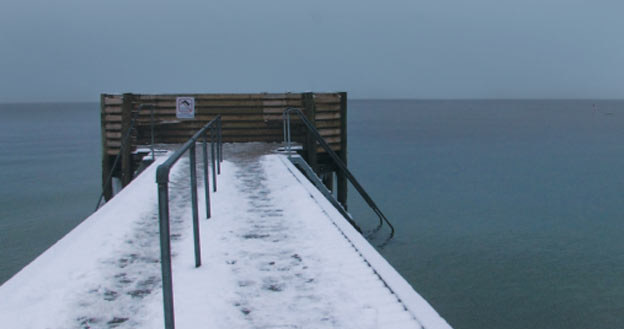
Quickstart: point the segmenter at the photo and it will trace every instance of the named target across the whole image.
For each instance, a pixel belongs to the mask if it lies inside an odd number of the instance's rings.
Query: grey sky
[[[100,1],[78,0],[3,0],[0,6],[0,102],[27,101],[97,101],[100,92],[240,92],[326,90],[348,91],[351,98],[624,98],[624,1],[535,0],[323,1],[206,1],[116,0]]]

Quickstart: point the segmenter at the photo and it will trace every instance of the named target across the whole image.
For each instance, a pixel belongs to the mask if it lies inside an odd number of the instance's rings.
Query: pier
[[[393,268],[367,240],[346,210],[346,181],[350,180],[364,199],[368,197],[346,168],[346,126],[333,132],[342,137],[328,143],[318,130],[301,129],[295,122],[287,121],[283,109],[278,115],[282,126],[271,125],[286,142],[254,141],[251,133],[242,137],[233,133],[224,114],[208,116],[182,146],[154,144],[150,148],[138,146],[144,137],[140,131],[130,135],[130,127],[116,135],[104,130],[104,143],[110,145],[105,136],[118,136],[117,150],[104,148],[104,167],[115,175],[103,175],[103,186],[110,189],[107,202],[76,228],[0,287],[0,319],[10,328],[382,328],[451,328],[446,322]],[[115,176],[124,181],[124,169],[127,181],[114,197],[111,181]],[[371,199],[368,204],[380,217],[380,227],[392,227]],[[338,189],[345,187],[342,192],[335,193],[330,173],[336,175]],[[297,122],[310,126],[310,118],[300,117]],[[125,147],[122,140],[134,140]],[[103,104],[103,117],[108,113]],[[191,124],[186,121],[172,124]]]

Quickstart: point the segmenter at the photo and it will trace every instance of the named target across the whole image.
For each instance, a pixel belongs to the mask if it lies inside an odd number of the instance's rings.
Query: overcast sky
[[[512,0],[314,1],[251,1],[69,0],[3,0],[0,4],[0,102],[45,101],[97,101],[101,92],[227,92],[348,91],[351,98],[624,98],[624,0]]]

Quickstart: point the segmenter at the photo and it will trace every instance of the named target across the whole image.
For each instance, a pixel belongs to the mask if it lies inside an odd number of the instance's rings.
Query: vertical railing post
[[[189,150],[190,164],[191,193],[192,209],[193,232],[194,238],[195,266],[197,267],[201,266],[201,255],[199,235],[198,203],[197,198],[197,184],[196,161],[196,156],[195,143],[194,141]]]
[[[123,187],[127,186],[132,180],[132,151],[133,147],[130,145],[124,145],[124,141],[121,140],[122,144],[119,150],[121,158],[121,181]],[[132,130],[132,126],[131,124],[133,115],[132,114],[134,103],[134,99],[133,95],[129,93],[122,94],[122,108],[121,106],[122,114],[122,133],[129,136]],[[128,138],[125,143],[132,144],[131,138]]]
[[[224,158],[223,153],[223,137],[222,124],[222,120],[220,115],[219,118],[219,129],[220,153],[220,160],[222,163]]]
[[[216,135],[215,130],[212,126],[211,129],[211,159],[213,183],[213,192],[217,192],[217,180],[215,156],[215,143],[216,143],[215,139]]]
[[[286,112],[285,110],[282,114],[283,128],[283,147],[286,148],[287,135],[286,134]]]
[[[151,144],[152,162],[156,161],[155,160],[155,151],[154,147],[155,143],[155,124],[154,105],[152,105],[151,108],[150,113],[151,121],[150,126],[151,124]]]
[[[211,218],[210,195],[209,177],[208,170],[208,162],[207,147],[207,143],[206,132],[203,135],[203,140],[202,144],[203,148],[203,162],[204,178],[205,192],[206,214],[206,218]]]
[[[175,329],[172,279],[171,256],[170,241],[169,212],[168,182],[158,182],[159,223],[160,237],[161,261],[162,282],[163,292],[164,317],[165,321],[165,329]]]
[[[222,136],[221,135],[221,123],[220,118],[218,118],[216,124],[217,122],[217,173],[220,174],[221,172],[221,163],[222,159],[221,140]]]
[[[287,134],[288,138],[287,143],[287,150],[288,156],[290,159],[291,155],[291,137],[292,139],[291,132],[291,125],[290,112],[287,112],[286,117],[287,115]]]
[[[313,170],[318,174],[319,172],[317,156],[317,144],[316,140],[309,129],[305,129],[305,138],[303,154],[305,155],[305,159]],[[316,127],[316,106],[314,93],[309,92],[303,94],[303,102],[305,113],[306,118]]]

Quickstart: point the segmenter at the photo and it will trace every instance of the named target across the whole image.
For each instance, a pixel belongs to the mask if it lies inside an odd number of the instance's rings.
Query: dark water
[[[622,328],[624,324],[624,209],[621,199],[624,194],[624,101],[349,101],[349,166],[397,228],[397,237],[381,252],[455,328]],[[90,213],[99,194],[100,158],[99,104],[0,105],[0,183],[0,283],[6,280]],[[372,218],[352,191],[350,209],[368,228],[373,226]]]
[[[72,104],[0,104],[0,283],[4,282],[65,234],[92,212],[99,195],[100,167],[101,162],[99,112],[99,105],[94,103]]]
[[[349,165],[397,228],[397,238],[381,252],[455,328],[624,328],[624,101],[354,101],[349,104]],[[357,204],[350,209],[363,217],[362,206]]]

